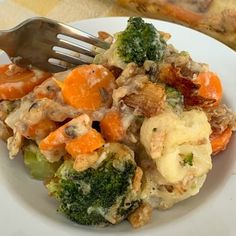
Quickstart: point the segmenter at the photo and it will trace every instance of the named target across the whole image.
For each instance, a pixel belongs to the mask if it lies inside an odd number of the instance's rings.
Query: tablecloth
[[[130,1],[108,0],[0,0],[0,29],[7,29],[13,27],[22,21],[30,17],[37,16],[42,16],[65,22],[65,23],[77,21],[83,19],[108,16],[127,16],[140,15],[177,22],[186,25],[187,22],[181,21],[167,13],[162,15],[157,12],[154,15],[151,10],[142,11],[142,7],[138,7],[139,11],[132,11],[136,8],[133,4],[132,10],[124,9],[115,2],[128,2]],[[206,15],[206,20],[204,18],[200,25],[187,25],[188,26],[203,32],[221,41],[236,50],[236,0],[230,0],[226,1],[218,0],[213,0],[210,9]],[[148,1],[140,0],[136,0],[137,3],[138,1],[141,5],[145,3],[147,5]],[[150,0],[150,2],[157,4],[163,0]],[[175,1],[177,5],[182,6],[179,2]],[[169,3],[173,1],[168,0]]]
[[[116,16],[133,15],[137,13],[127,10],[117,5],[114,0],[0,0],[0,29],[7,29],[12,27],[24,20],[30,17],[37,16],[43,16],[51,18],[57,20],[65,22],[72,22],[77,21],[82,19],[98,17],[109,16]]]

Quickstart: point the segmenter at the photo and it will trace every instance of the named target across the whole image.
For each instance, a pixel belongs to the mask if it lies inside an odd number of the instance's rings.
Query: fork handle
[[[15,41],[15,39],[14,35],[12,35],[10,31],[8,31],[0,30],[0,49],[1,49],[6,52],[9,56],[11,56],[13,52],[15,47],[13,46]]]
[[[5,51],[6,45],[7,45],[6,38],[5,37],[7,33],[6,32],[1,30],[0,33],[0,49],[1,49]]]

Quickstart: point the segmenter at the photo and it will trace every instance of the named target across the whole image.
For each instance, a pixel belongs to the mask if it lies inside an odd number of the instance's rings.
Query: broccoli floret
[[[128,25],[126,29],[121,33],[117,37],[117,48],[119,56],[127,63],[134,62],[139,65],[143,64],[145,60],[149,60],[158,61],[162,59],[166,45],[165,41],[160,34],[152,24],[145,23],[143,19],[139,17],[131,17],[128,21]]]
[[[128,216],[132,211],[138,207],[139,203],[139,194],[132,190],[132,180],[134,176],[136,168],[136,164],[134,160],[132,151],[123,145],[112,143],[114,144],[109,144],[99,150],[99,154],[101,162],[97,167],[90,168],[84,171],[78,172],[73,169],[73,161],[69,160],[66,160],[56,173],[55,176],[47,186],[50,193],[56,197],[59,202],[59,211],[65,214],[68,218],[77,223],[85,225],[105,225],[110,223],[117,224]]]
[[[34,178],[40,180],[42,180],[53,177],[55,173],[59,167],[62,163],[63,162],[58,162],[52,163],[48,162],[44,155],[41,153],[36,143],[30,141],[23,146],[23,157],[25,166],[29,169],[30,175]]]
[[[149,23],[145,23],[141,17],[129,17],[127,28],[123,31],[116,34],[114,43],[111,46],[105,53],[99,54],[95,57],[94,62],[96,64],[106,64],[115,66],[124,69],[128,63],[133,62],[141,66],[146,60],[159,61],[161,60],[164,54],[166,47],[166,42],[161,35],[153,25]]]

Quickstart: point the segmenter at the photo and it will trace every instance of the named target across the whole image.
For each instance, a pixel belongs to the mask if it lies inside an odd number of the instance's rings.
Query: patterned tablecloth
[[[83,19],[90,18],[108,16],[115,16],[130,15],[135,14],[130,11],[117,6],[114,0],[0,0],[0,29],[6,29],[14,26],[22,21],[27,18],[34,16],[43,16],[58,20],[65,22],[71,22]]]
[[[109,16],[125,16],[140,15],[172,21],[189,26],[205,33],[221,41],[236,50],[236,0],[229,0],[225,1],[221,0],[206,0],[206,2],[210,2],[210,8],[204,13],[204,17],[200,24],[186,24],[186,20],[188,20],[188,15],[185,15],[181,5],[185,2],[198,3],[204,3],[204,0],[193,1],[181,0],[183,1],[171,0],[0,0],[0,29],[7,29],[16,25],[27,18],[35,16],[42,16],[65,22],[74,22],[82,19]],[[174,2],[177,6],[178,12],[163,8],[163,3],[170,3]],[[135,12],[121,7],[115,2],[118,2],[127,6],[131,6],[132,10],[139,10]],[[162,5],[160,9],[157,8]],[[177,19],[181,16],[181,19]]]

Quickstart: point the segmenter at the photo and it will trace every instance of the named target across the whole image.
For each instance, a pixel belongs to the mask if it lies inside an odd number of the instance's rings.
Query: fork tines
[[[65,67],[70,67],[74,65],[87,64],[91,63],[93,59],[98,53],[93,46],[103,49],[108,49],[110,46],[110,44],[97,38],[94,36],[83,31],[61,23],[54,23],[54,30],[56,30],[56,37],[54,40],[54,45],[52,49],[51,57],[49,61],[51,64],[60,66]],[[64,61],[72,65],[70,65],[63,63]],[[62,63],[59,62],[62,61]]]
[[[8,55],[12,62],[23,67],[33,67],[53,73],[63,71],[80,64],[88,64],[93,62],[93,58],[100,52],[109,48],[110,44],[90,34],[62,23],[42,17],[35,17],[26,20],[10,30],[4,31],[0,31],[0,41],[2,42],[1,47]]]

